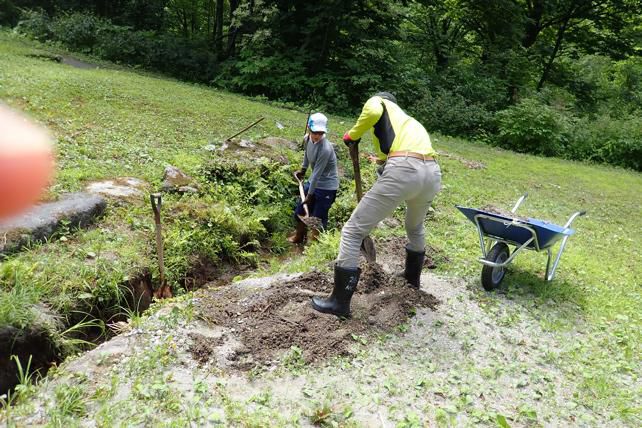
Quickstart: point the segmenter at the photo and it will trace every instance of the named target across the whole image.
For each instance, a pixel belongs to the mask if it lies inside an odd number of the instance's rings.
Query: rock
[[[110,180],[108,180],[90,183],[86,188],[89,193],[102,194],[117,197],[137,197],[143,195],[141,188],[147,187],[147,183],[137,178],[127,177]]]
[[[197,193],[198,191],[198,189],[194,187],[190,186],[182,186],[178,188],[178,192],[183,193]]]
[[[95,219],[103,214],[107,205],[105,200],[100,196],[87,193],[71,193],[62,196],[59,201],[39,204],[27,212],[19,216],[0,222],[0,255],[6,254],[17,251],[32,242],[43,241],[53,235],[56,230],[64,224],[73,227],[85,227],[93,223]]]
[[[193,179],[189,176],[177,168],[170,165],[165,168],[162,187],[162,191],[175,191],[182,187],[187,186],[193,187]]]
[[[297,150],[300,148],[298,143],[283,138],[275,137],[268,137],[257,141],[257,145],[279,148],[283,148],[283,147],[287,148],[291,150]]]

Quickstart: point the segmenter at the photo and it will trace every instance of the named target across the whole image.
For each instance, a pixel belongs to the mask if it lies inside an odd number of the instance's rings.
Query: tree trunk
[[[528,20],[526,24],[525,33],[522,39],[522,46],[527,49],[533,46],[542,28],[542,20],[544,5],[544,0],[535,0],[533,1],[528,1],[527,4],[528,9],[527,16]]]
[[[231,57],[235,55],[237,35],[240,27],[232,27],[232,22],[234,14],[239,5],[240,0],[229,0],[230,7],[230,11],[229,15],[230,21],[230,27],[228,33],[228,37],[227,50],[226,57]]]
[[[220,61],[222,59],[224,54],[223,49],[223,22],[224,0],[216,0],[216,5],[215,28],[215,48],[217,57]]]
[[[561,46],[564,36],[570,17],[566,17],[559,27],[555,44],[554,48],[543,70],[543,72],[539,82],[537,86],[537,91],[541,90],[547,78],[553,63]]]

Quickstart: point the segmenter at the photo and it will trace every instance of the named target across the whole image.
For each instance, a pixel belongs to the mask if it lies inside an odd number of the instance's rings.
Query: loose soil
[[[296,346],[301,352],[301,358],[306,364],[337,356],[350,354],[352,347],[360,336],[389,332],[408,321],[415,313],[416,308],[436,308],[439,300],[423,291],[410,288],[404,280],[384,271],[381,265],[364,263],[357,290],[352,300],[352,318],[342,319],[332,315],[318,313],[311,308],[310,299],[312,295],[328,295],[333,289],[333,279],[330,274],[315,272],[304,274],[286,282],[276,283],[266,288],[229,286],[215,291],[210,291],[197,301],[197,310],[200,317],[209,323],[229,329],[242,345],[236,347],[229,358],[231,367],[241,370],[247,370],[260,366],[274,365]],[[214,349],[225,341],[218,338],[209,341],[203,336],[195,339],[190,350],[196,361],[204,362],[218,352]]]
[[[480,210],[499,215],[512,219],[518,220],[524,222],[528,222],[528,217],[518,215],[513,213],[509,210],[497,207],[493,205],[487,205],[480,208]]]

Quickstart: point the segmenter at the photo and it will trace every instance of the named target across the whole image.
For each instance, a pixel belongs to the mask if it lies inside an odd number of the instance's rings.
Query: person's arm
[[[308,195],[312,195],[315,189],[317,184],[320,177],[323,173],[329,161],[331,154],[329,150],[323,150],[318,153],[317,160],[309,180],[310,185],[308,191]]]
[[[371,97],[365,104],[359,117],[355,125],[346,133],[352,141],[356,141],[360,139],[366,131],[373,127],[383,114],[383,109],[382,102],[380,97]]]

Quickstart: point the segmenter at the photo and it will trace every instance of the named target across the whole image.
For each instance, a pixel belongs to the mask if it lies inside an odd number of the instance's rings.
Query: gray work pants
[[[437,162],[408,157],[394,157],[387,160],[383,173],[359,203],[348,221],[342,229],[339,253],[336,263],[338,267],[349,268],[356,268],[359,264],[360,248],[363,240],[380,221],[391,215],[400,204],[405,201],[407,206],[405,220],[405,228],[409,242],[407,248],[413,251],[422,252],[425,248],[425,242],[424,221],[432,200],[441,188],[441,172]]]

